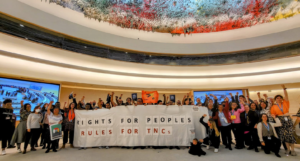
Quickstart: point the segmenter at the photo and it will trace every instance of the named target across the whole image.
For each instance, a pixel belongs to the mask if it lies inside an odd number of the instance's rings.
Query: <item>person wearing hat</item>
[[[15,123],[13,120],[13,114],[12,101],[11,99],[7,99],[3,101],[3,108],[0,108],[0,128],[4,130],[5,130],[5,132],[1,132],[0,135],[0,140],[2,140],[2,155],[6,155],[6,151],[5,150],[9,144],[9,142],[11,139],[14,131]]]

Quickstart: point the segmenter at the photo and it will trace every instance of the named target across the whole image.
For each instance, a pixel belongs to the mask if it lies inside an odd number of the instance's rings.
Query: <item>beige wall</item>
[[[107,94],[112,92],[113,91],[98,90],[86,89],[70,88],[62,87],[61,90],[60,96],[60,100],[61,104],[68,101],[69,94],[72,92],[77,94],[76,98],[78,100],[82,98],[82,96],[85,96],[85,101],[87,102],[92,101],[94,100],[98,102],[98,99],[101,98],[102,100],[106,100],[107,96]],[[125,103],[126,98],[129,97],[131,98],[131,94],[133,93],[137,93],[138,98],[141,98],[141,91],[139,92],[134,92],[136,91],[130,92],[126,92],[116,91],[114,95],[119,97],[122,93],[123,95],[123,100]],[[176,100],[182,100],[182,99],[189,91],[185,92],[187,93],[165,93],[167,97],[168,96],[174,94],[175,94]],[[162,100],[163,102],[163,93],[159,91],[159,100]],[[147,90],[150,91],[152,90]]]
[[[293,114],[297,113],[298,110],[300,106],[300,88],[288,88],[287,90],[290,103],[290,113]],[[274,97],[275,95],[280,94],[283,96],[284,96],[283,91],[282,89],[277,89],[275,90],[265,90],[259,91],[261,90],[253,91],[249,91],[249,95],[251,99],[256,100],[258,100],[257,92],[260,92],[262,97],[263,94],[267,94],[270,97]]]

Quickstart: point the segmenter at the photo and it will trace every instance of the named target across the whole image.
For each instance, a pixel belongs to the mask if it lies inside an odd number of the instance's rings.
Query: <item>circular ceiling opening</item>
[[[300,13],[300,2],[296,0],[75,0],[49,0],[50,3],[55,3],[61,6],[83,13],[86,18],[88,18],[106,22],[116,25],[122,28],[126,28],[163,33],[170,33],[174,35],[197,33],[203,33],[216,32],[236,29],[254,26],[260,24],[266,23],[293,16]]]

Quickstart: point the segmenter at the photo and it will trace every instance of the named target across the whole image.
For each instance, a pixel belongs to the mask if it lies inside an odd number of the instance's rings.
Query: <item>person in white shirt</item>
[[[60,108],[59,107],[55,107],[53,110],[53,114],[50,110],[53,103],[53,101],[51,101],[48,106],[47,112],[49,124],[49,127],[54,124],[60,124],[64,121],[61,120],[63,120],[62,115],[58,112],[60,112]],[[49,138],[48,141],[47,149],[45,153],[49,153],[51,145],[52,145],[52,150],[53,152],[57,152],[56,147],[58,147],[58,143],[59,139],[53,140],[51,140],[50,135],[50,130],[48,130],[47,135],[48,135],[47,137]]]
[[[31,140],[31,151],[36,151],[36,148],[35,150],[34,145],[37,141],[39,137],[40,133],[40,127],[42,118],[42,114],[40,113],[41,109],[41,107],[40,106],[36,106],[34,109],[34,111],[28,116],[27,121],[27,129],[25,137],[25,141],[23,154],[26,154],[27,147],[30,140]]]

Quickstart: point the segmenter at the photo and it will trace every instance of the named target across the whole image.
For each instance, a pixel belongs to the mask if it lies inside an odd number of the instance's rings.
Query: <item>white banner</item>
[[[146,106],[140,105],[142,106],[118,106],[111,109],[100,109],[92,111],[78,110],[75,111],[76,116],[74,140],[74,146],[79,147],[111,146],[188,146],[192,139],[196,137],[200,139],[204,138],[206,134],[204,126],[199,123],[200,118],[205,114],[209,115],[206,107],[183,106],[150,105]],[[208,118],[207,116],[205,122]]]

